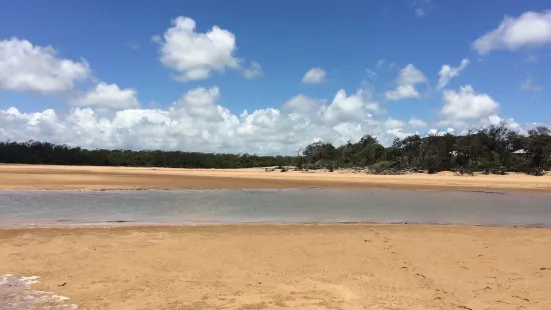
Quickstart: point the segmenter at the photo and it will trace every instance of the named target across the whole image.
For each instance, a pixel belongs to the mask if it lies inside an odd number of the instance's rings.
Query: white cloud
[[[209,78],[213,71],[222,72],[227,68],[231,68],[236,69],[240,67],[240,61],[233,55],[237,49],[234,33],[214,25],[211,30],[205,33],[199,33],[195,31],[196,24],[193,19],[186,17],[178,17],[173,22],[173,27],[166,30],[163,37],[156,36],[152,39],[160,44],[160,59],[163,64],[176,72],[175,79],[181,81],[201,80]]]
[[[445,118],[439,124],[449,125],[457,127],[465,127],[470,124],[477,126],[485,122],[490,117],[495,116],[499,109],[499,103],[497,102],[487,94],[483,94],[475,93],[474,89],[469,85],[460,88],[460,91],[448,90],[443,90],[443,97],[444,105],[441,111],[441,115]]]
[[[408,64],[407,66],[400,70],[399,76],[397,81],[399,85],[413,85],[421,83],[427,82],[427,79],[425,75],[412,64]]]
[[[77,81],[88,78],[90,74],[89,66],[85,60],[75,61],[59,58],[55,49],[50,46],[43,47],[33,45],[30,41],[13,38],[12,39],[0,41],[0,88],[17,91],[30,91],[44,93],[66,92],[73,89]]]
[[[488,117],[482,125],[484,126],[493,125],[498,125],[503,123],[504,125],[510,129],[520,131],[524,131],[525,129],[526,128],[522,128],[520,124],[516,122],[513,118],[505,119],[502,118],[497,115],[493,115]]]
[[[315,115],[326,102],[325,100],[317,100],[306,96],[301,94],[293,97],[284,103],[284,108],[295,113],[293,114],[304,116],[309,116],[313,114]]]
[[[427,123],[413,117],[407,122],[389,117],[383,120],[377,119],[379,106],[364,89],[349,95],[343,90],[339,90],[330,104],[325,100],[298,95],[286,101],[281,109],[272,108],[260,109],[250,112],[244,111],[238,115],[217,103],[220,98],[220,90],[216,87],[207,88],[199,87],[189,91],[166,108],[130,108],[117,111],[98,112],[96,108],[77,107],[64,114],[48,109],[41,112],[25,113],[15,108],[0,111],[0,139],[5,140],[22,141],[29,140],[46,141],[90,148],[127,149],[151,149],[268,154],[296,154],[297,150],[314,141],[328,141],[338,146],[350,140],[355,141],[367,134],[375,136],[384,145],[390,145],[395,137],[403,138],[416,133],[415,128],[427,128]],[[472,127],[477,128],[503,122],[510,128],[521,131],[523,127],[511,119],[503,119],[497,116],[497,103],[487,95],[475,93],[469,85],[457,91],[444,91],[446,118],[440,123],[449,129],[434,132],[438,134]],[[461,114],[454,110],[477,111],[479,113]]]
[[[517,132],[521,134],[526,134],[528,130],[535,127],[535,124],[526,124],[522,125],[518,123],[512,118],[504,119],[499,116],[494,114],[489,116],[482,117],[476,120],[476,122],[470,122],[470,123],[458,121],[443,121],[439,122],[439,125],[448,126],[455,126],[455,128],[449,127],[444,130],[430,129],[427,133],[427,135],[444,135],[447,133],[459,135],[463,135],[468,133],[474,131],[481,129],[486,128],[491,125],[500,125],[502,124],[509,129]]]
[[[243,74],[246,78],[250,79],[262,76],[263,75],[263,71],[261,66],[260,64],[256,62],[252,62],[249,68],[245,69],[244,68]]]
[[[389,117],[384,123],[385,128],[390,129],[401,129],[407,126],[407,123],[403,121],[394,119]]]
[[[347,96],[345,90],[341,89],[336,94],[331,104],[325,108],[322,114],[324,120],[332,124],[336,123],[357,122],[371,117],[368,111],[379,112],[380,110],[378,103],[371,100],[371,97],[369,93],[361,89],[354,94]]]
[[[414,128],[424,128],[428,126],[428,124],[424,121],[420,119],[414,118],[416,117],[412,117],[408,122],[409,125]]]
[[[521,82],[520,87],[523,91],[524,90],[535,92],[539,92],[542,91],[542,87],[535,85],[534,85],[531,77],[527,77]]]
[[[425,11],[421,8],[416,8],[414,11],[416,16],[419,17],[423,17],[425,15]]]
[[[311,84],[315,84],[324,82],[326,77],[326,73],[323,69],[319,68],[313,68],[306,72],[306,73],[302,79],[302,83]]]
[[[464,58],[461,62],[459,67],[450,67],[452,66],[446,64],[442,66],[440,71],[439,74],[439,79],[437,87],[437,89],[441,89],[447,85],[452,78],[457,77],[462,70],[469,64],[469,60]]]
[[[372,114],[378,110],[378,104],[370,99],[370,94],[362,89],[348,96],[344,90],[339,90],[330,103],[302,95],[295,96],[286,102],[281,109],[269,108],[235,114],[217,103],[221,94],[217,87],[192,89],[166,108],[147,109],[141,108],[130,108],[117,111],[98,113],[97,109],[77,107],[66,114],[58,114],[54,110],[32,113],[23,113],[14,108],[0,111],[0,137],[4,140],[8,139],[18,141],[31,139],[94,148],[154,149],[220,152],[244,152],[264,154],[292,154],[302,147],[318,139],[338,144],[346,143],[350,139],[358,139],[366,134],[372,134],[385,144],[390,144],[395,136],[404,134],[397,126],[408,125],[400,121],[392,120],[380,121]]]
[[[77,106],[100,107],[118,109],[135,108],[139,107],[139,103],[136,97],[136,91],[132,89],[120,89],[117,84],[109,84],[102,82],[96,85],[96,87],[85,94],[81,97],[75,99],[71,104]]]
[[[0,140],[36,140],[95,148],[155,149],[220,152],[244,152],[266,154],[292,154],[312,141],[325,140],[338,145],[368,134],[374,135],[385,145],[389,145],[394,137],[402,138],[411,134],[415,128],[426,128],[428,123],[413,117],[407,122],[389,117],[382,120],[377,118],[384,112],[368,90],[360,89],[350,94],[343,89],[338,90],[332,100],[311,98],[301,94],[291,98],[280,108],[268,108],[242,112],[237,114],[218,104],[221,92],[217,87],[192,89],[167,107],[152,105],[157,108],[140,108],[135,89],[125,89],[113,84],[97,81],[94,87],[69,102],[76,107],[62,114],[49,108],[41,112],[22,112],[15,108],[0,111]],[[155,39],[161,46],[161,61],[176,71],[179,79],[190,80],[206,78],[214,72],[221,72],[228,68],[238,69],[245,77],[251,78],[263,75],[260,64],[253,62],[245,69],[233,55],[236,49],[234,36],[229,31],[214,27],[206,33],[195,33],[195,21],[181,17],[174,21],[174,26],[166,31],[163,38]],[[25,40],[11,39],[0,42],[0,88],[13,90],[51,93],[72,91],[79,80],[92,79],[87,61],[74,61],[60,58],[52,47],[38,47]],[[443,95],[444,105],[441,111],[443,118],[440,124],[459,128],[484,126],[505,122],[512,128],[521,128],[513,119],[502,119],[497,114],[500,105],[488,95],[475,93],[471,86],[466,86],[457,91],[444,90]],[[396,80],[396,88],[386,93],[387,99],[420,98],[416,85],[429,82],[422,72],[410,64],[401,69]],[[442,88],[468,64],[464,59],[457,69],[444,64],[440,72]],[[309,83],[322,82],[327,74],[320,68],[313,68],[304,77]],[[395,65],[381,60],[376,67],[390,68]],[[521,85],[526,89],[537,87],[530,81]],[[374,72],[366,71],[369,76],[374,77]]]
[[[477,39],[474,43],[474,48],[479,54],[484,55],[489,53],[494,50],[516,50],[525,47],[536,47],[551,43],[551,11],[541,12],[542,13],[528,11],[524,13],[517,18],[506,16],[497,28],[485,34]]]
[[[431,128],[433,129],[429,129],[427,133],[428,137],[429,136],[439,135],[439,130],[437,129]]]
[[[396,89],[385,93],[385,97],[389,100],[399,100],[409,98],[419,98],[420,95],[415,86],[416,84],[425,83],[428,81],[425,75],[412,64],[408,64],[408,65],[400,70],[398,77],[396,81],[397,85]]]
[[[395,128],[397,129],[391,129],[387,130],[387,133],[391,135],[400,139],[403,139],[409,136],[416,134],[415,132],[407,132],[400,128]]]
[[[419,98],[420,96],[419,92],[416,89],[414,85],[399,85],[395,90],[389,91],[385,93],[385,97],[390,100],[397,100],[409,98]]]

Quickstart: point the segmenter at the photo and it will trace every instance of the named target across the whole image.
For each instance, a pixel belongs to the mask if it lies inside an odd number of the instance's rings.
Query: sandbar
[[[311,187],[334,188],[375,188],[427,190],[508,191],[550,193],[551,189],[551,174],[538,177],[523,174],[460,176],[445,172],[433,175],[423,174],[389,175],[371,175],[363,173],[341,172],[309,172],[293,171],[283,172],[277,171],[267,172],[261,168],[237,169],[189,169],[167,168],[125,167],[56,166],[36,165],[10,165],[2,164],[0,168],[0,190],[117,190],[148,189],[274,189]]]

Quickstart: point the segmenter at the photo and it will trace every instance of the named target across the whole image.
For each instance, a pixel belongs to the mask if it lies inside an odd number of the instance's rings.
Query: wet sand
[[[33,287],[67,297],[81,309],[277,309],[284,307],[292,309],[551,309],[549,294],[551,290],[551,229],[468,227],[409,225],[351,225],[238,225],[216,226],[30,229],[0,230],[0,275],[10,273],[22,276],[41,276],[41,282]]]
[[[0,275],[41,276],[40,282],[32,287],[67,297],[81,309],[278,309],[284,307],[295,309],[551,309],[551,262],[551,229],[500,227],[343,224],[308,225],[281,224],[228,225],[148,227],[6,229],[0,231]],[[459,177],[450,174],[386,176],[345,173],[266,172],[261,169],[237,169],[231,170],[0,165],[0,190],[67,189],[101,190],[106,189],[272,189],[305,187],[457,190],[551,192],[551,176],[535,177],[523,175]]]
[[[272,189],[310,187],[339,188],[385,188],[394,189],[504,191],[535,192],[551,192],[551,175],[537,177],[521,174],[511,174],[504,176],[491,175],[455,176],[451,173],[441,173],[436,175],[418,174],[384,176],[359,173],[320,172],[312,173],[291,171],[285,172],[266,172],[261,168],[245,169],[186,169],[164,168],[56,166],[33,165],[0,165],[0,190],[61,189],[111,190],[116,189]]]

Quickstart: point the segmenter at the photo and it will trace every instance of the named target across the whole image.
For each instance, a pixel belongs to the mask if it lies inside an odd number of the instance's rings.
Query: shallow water
[[[71,225],[121,223],[161,224],[272,222],[294,223],[301,222],[351,222],[452,224],[522,226],[551,226],[551,194],[493,193],[475,192],[387,190],[383,189],[361,190],[319,189],[308,188],[287,190],[189,190],[167,191],[107,191],[103,192],[61,191],[0,191],[0,225],[6,227],[36,225],[42,226],[55,225]]]
[[[0,310],[29,310],[36,309],[65,310],[78,309],[77,305],[72,304],[68,302],[69,298],[63,296],[55,295],[54,293],[34,290],[30,288],[31,284],[37,283],[39,278],[35,276],[27,277],[17,276],[10,274],[0,275]],[[45,304],[49,306],[44,307]]]

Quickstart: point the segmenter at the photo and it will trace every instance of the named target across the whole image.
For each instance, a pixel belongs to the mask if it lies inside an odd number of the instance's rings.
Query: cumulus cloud
[[[513,130],[524,132],[526,131],[527,126],[523,127],[512,118],[505,119],[500,117],[497,115],[492,115],[485,119],[481,126],[485,127],[491,125],[498,125],[503,124],[507,127]]]
[[[411,136],[417,134],[417,132],[412,132],[404,131],[403,129],[399,128],[397,129],[391,129],[387,130],[387,133],[397,138],[402,139],[407,138],[405,137]]]
[[[313,68],[309,70],[308,70],[302,79],[302,83],[309,84],[316,84],[324,82],[326,77],[326,73],[323,69],[319,68]]]
[[[237,49],[236,40],[234,34],[217,26],[213,26],[211,30],[205,33],[195,32],[196,24],[193,19],[186,17],[178,17],[173,22],[173,26],[165,31],[163,37],[155,36],[153,40],[160,44],[160,59],[163,64],[176,72],[174,76],[175,80],[184,81],[200,80],[209,78],[213,71],[218,72],[222,72],[228,68],[236,69],[240,67],[240,61],[233,55]]]
[[[404,128],[407,124],[406,122],[399,120],[394,119],[389,117],[385,122],[384,124],[385,128],[390,129],[400,129]]]
[[[389,100],[398,100],[410,98],[419,98],[420,95],[416,88],[416,84],[425,83],[428,81],[425,75],[412,64],[408,64],[408,65],[400,70],[398,77],[396,81],[397,86],[395,90],[387,91],[384,96]]]
[[[318,100],[301,94],[293,97],[284,103],[284,108],[287,110],[292,112],[297,115],[301,115],[308,116],[317,113],[320,109],[326,102],[325,100]]]
[[[76,106],[101,107],[115,109],[138,108],[139,103],[136,97],[136,91],[132,89],[120,89],[117,84],[109,84],[102,82],[97,84],[95,88],[89,91],[82,96],[75,99],[72,104]]]
[[[263,75],[263,71],[261,66],[260,64],[256,62],[252,62],[249,68],[244,69],[243,74],[246,78],[250,79],[262,76]]]
[[[384,145],[390,145],[395,137],[403,138],[418,133],[415,128],[426,128],[428,123],[416,118],[406,121],[388,117],[380,120],[379,106],[364,89],[348,95],[344,90],[338,90],[332,101],[312,98],[301,94],[290,98],[280,109],[268,108],[234,114],[228,109],[218,104],[221,94],[217,87],[199,87],[189,91],[166,108],[129,108],[116,111],[110,110],[99,113],[97,109],[86,107],[77,107],[66,113],[57,113],[50,108],[41,112],[25,113],[13,107],[6,110],[0,110],[0,139],[18,141],[31,140],[46,141],[90,148],[127,149],[148,149],[269,154],[296,154],[297,150],[312,142],[323,140],[337,145],[356,140],[367,134],[375,136]],[[520,131],[524,128],[512,119],[503,119],[497,115],[498,104],[488,95],[475,93],[471,86],[466,86],[457,91],[444,90],[443,121],[438,124],[449,128],[443,131],[434,131],[438,134],[470,128],[478,128],[503,122],[510,128]]]
[[[155,109],[131,108],[115,111],[98,113],[96,109],[88,107],[77,107],[66,113],[57,113],[51,109],[33,113],[24,113],[15,108],[0,111],[0,138],[19,141],[31,139],[79,146],[89,148],[108,148],[153,149],[220,152],[243,152],[263,154],[292,154],[312,141],[323,140],[338,144],[346,143],[350,139],[358,139],[367,134],[372,134],[385,144],[390,144],[395,136],[403,136],[411,126],[405,122],[393,119],[379,120],[377,115],[379,108],[367,91],[359,90],[349,95],[343,90],[339,90],[331,101],[298,95],[288,100],[280,109],[268,108],[234,114],[228,109],[218,104],[221,94],[217,87],[206,88],[200,87],[189,91],[168,107]]]
[[[364,90],[360,89],[354,94],[348,96],[345,90],[341,89],[336,94],[330,106],[323,107],[323,114],[322,112],[323,119],[331,124],[337,123],[354,122],[361,121],[367,117],[371,117],[370,111],[375,112],[379,112],[380,108],[377,102],[371,100],[370,94]]]
[[[457,77],[464,68],[469,64],[469,60],[464,58],[461,62],[459,67],[450,67],[452,66],[446,64],[442,66],[440,71],[439,74],[439,79],[437,87],[437,89],[441,89],[447,85],[452,78]]]
[[[261,109],[236,114],[218,103],[222,94],[218,87],[199,87],[190,90],[165,108],[141,108],[135,90],[100,81],[89,90],[71,100],[72,109],[62,113],[49,109],[39,112],[23,112],[14,107],[0,111],[0,139],[21,141],[31,139],[94,148],[154,149],[217,152],[233,152],[267,154],[294,154],[297,150],[314,141],[325,140],[337,145],[358,139],[367,134],[375,136],[385,145],[389,145],[395,137],[403,137],[416,133],[415,128],[427,128],[427,123],[414,117],[407,121],[387,117],[379,119],[384,112],[369,90],[363,89],[348,93],[343,89],[337,91],[332,100],[312,98],[302,94],[297,95],[284,102],[282,107]],[[241,67],[239,60],[233,56],[236,49],[234,34],[215,26],[207,33],[196,33],[194,20],[181,17],[175,20],[173,27],[167,30],[163,38],[156,39],[161,46],[161,61],[176,72],[180,80],[194,80],[207,78],[214,72],[221,72],[228,68],[238,69],[247,79],[262,75],[261,65],[252,61],[248,68]],[[87,61],[74,61],[60,58],[52,47],[38,47],[25,40],[11,39],[0,42],[0,88],[13,90],[52,93],[72,91],[79,80],[92,79]],[[500,105],[488,95],[476,93],[468,84],[457,91],[447,90],[443,91],[442,125],[460,128],[468,126],[483,126],[505,122],[512,128],[520,126],[512,119],[502,119],[497,114]],[[421,97],[415,86],[427,82],[425,74],[410,64],[401,69],[396,80],[396,89],[385,93],[388,100]],[[304,77],[307,83],[323,82],[327,74],[320,68],[313,68]],[[466,66],[465,59],[458,68],[442,68],[440,77],[446,76],[445,84]],[[389,67],[389,63],[383,62],[380,66]]]
[[[459,91],[451,90],[443,90],[443,98],[444,104],[441,110],[441,114],[445,119],[439,123],[446,125],[449,125],[459,127],[465,127],[469,124],[476,126],[480,124],[485,124],[489,118],[496,115],[499,109],[499,103],[497,102],[487,94],[475,92],[472,86],[467,85],[460,88]]]
[[[424,128],[428,126],[428,124],[424,121],[420,119],[413,117],[408,121],[408,124],[413,128]]]
[[[507,16],[505,17],[497,28],[485,34],[477,39],[473,45],[474,49],[481,55],[487,54],[494,50],[516,50],[525,47],[536,47],[551,43],[551,11],[540,12],[542,13],[528,11],[516,18]]]
[[[12,39],[0,41],[0,88],[16,91],[28,91],[44,93],[52,93],[69,91],[73,89],[77,81],[88,78],[90,74],[89,66],[85,60],[76,61],[60,58],[56,50],[50,46],[43,47],[33,45],[30,41],[13,38]]]
[[[397,100],[409,98],[419,98],[420,96],[419,92],[417,90],[414,85],[399,85],[395,90],[389,91],[385,93],[385,97],[390,100]]]
[[[407,66],[402,69],[401,70],[398,77],[398,84],[401,85],[415,85],[415,84],[427,82],[427,79],[423,73],[419,70],[412,64],[408,64]]]

